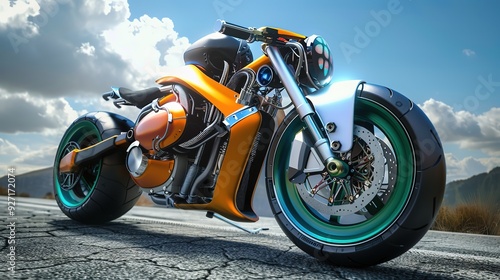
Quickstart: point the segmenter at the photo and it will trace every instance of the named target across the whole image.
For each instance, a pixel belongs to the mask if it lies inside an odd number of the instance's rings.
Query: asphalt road
[[[250,227],[266,227],[270,230],[251,234],[229,226],[220,220],[206,218],[204,213],[172,209],[135,207],[124,217],[103,226],[87,226],[72,221],[59,211],[54,201],[46,200],[16,198],[15,211],[12,216],[8,215],[7,197],[0,197],[0,216],[3,224],[0,233],[4,240],[0,255],[0,279],[181,279],[424,279],[500,279],[500,237],[449,233],[430,231],[413,249],[392,261],[373,267],[358,269],[332,266],[310,257],[292,244],[284,235],[271,218],[264,218],[256,224],[244,224]]]

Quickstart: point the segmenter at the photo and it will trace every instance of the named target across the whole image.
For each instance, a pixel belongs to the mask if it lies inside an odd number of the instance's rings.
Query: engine
[[[160,156],[166,148],[178,141],[182,135],[186,126],[187,114],[183,107],[178,102],[169,102],[161,106],[153,105],[154,109],[140,120],[133,129],[135,140],[128,148],[126,165],[136,184],[142,187],[147,188],[155,187],[162,184],[167,181],[171,174],[174,167],[175,160]]]
[[[153,102],[148,107],[143,109],[132,131],[134,141],[127,150],[126,166],[136,184],[143,188],[149,189],[153,199],[157,197],[163,197],[167,194],[180,194],[184,188],[188,194],[190,185],[186,183],[189,171],[194,169],[192,178],[200,177],[203,170],[207,169],[209,156],[204,156],[203,149],[218,151],[219,146],[213,143],[220,143],[221,129],[219,125],[223,118],[222,114],[215,106],[183,86],[175,85],[172,89],[172,94]],[[208,149],[207,144],[213,146]]]

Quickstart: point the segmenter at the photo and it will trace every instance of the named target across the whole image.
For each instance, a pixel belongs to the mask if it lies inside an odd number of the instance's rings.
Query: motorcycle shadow
[[[67,237],[69,242],[74,242],[77,237],[79,246],[90,246],[101,249],[87,257],[94,261],[109,261],[126,265],[138,264],[149,267],[151,271],[172,269],[190,271],[203,271],[224,278],[236,276],[246,278],[260,277],[269,278],[281,277],[307,279],[347,279],[394,279],[395,274],[400,279],[430,279],[438,276],[418,269],[418,260],[413,262],[405,256],[403,264],[399,258],[380,265],[362,268],[341,267],[328,264],[320,259],[316,259],[304,253],[283,236],[268,234],[250,234],[238,231],[221,230],[210,227],[197,227],[150,221],[120,219],[101,225],[86,225],[70,220],[65,219],[51,221],[52,226],[58,229],[59,243],[62,237]],[[441,275],[439,279],[447,279]]]

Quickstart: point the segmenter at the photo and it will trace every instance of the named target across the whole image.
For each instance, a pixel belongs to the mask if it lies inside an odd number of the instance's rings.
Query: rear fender
[[[354,108],[355,99],[360,87],[364,82],[360,80],[349,80],[340,82],[333,83],[306,96],[313,106],[322,124],[321,124],[326,132],[330,143],[338,142],[341,147],[334,152],[346,152],[351,150],[353,142]]]

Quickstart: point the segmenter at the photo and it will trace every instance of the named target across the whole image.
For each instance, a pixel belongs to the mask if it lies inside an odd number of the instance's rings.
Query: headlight
[[[307,80],[302,82],[307,85],[312,87],[321,88],[329,84],[332,78],[333,74],[333,58],[329,47],[326,41],[321,36],[313,35],[305,39],[307,58],[307,62],[308,66],[307,73]]]

